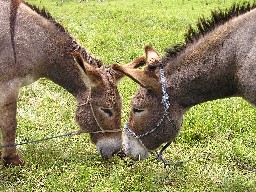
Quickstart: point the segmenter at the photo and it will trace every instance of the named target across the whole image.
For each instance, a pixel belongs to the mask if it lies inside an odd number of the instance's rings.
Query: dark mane
[[[79,45],[77,43],[70,35],[61,24],[58,23],[52,16],[44,7],[40,9],[40,8],[34,5],[32,5],[26,2],[22,2],[34,11],[45,18],[53,23],[56,27],[60,31],[68,35],[69,38],[67,43],[71,46],[70,52],[76,51],[80,52],[84,59],[90,64],[96,67],[101,67],[102,65],[101,61],[93,56],[84,48],[83,48]]]
[[[63,26],[56,22],[54,18],[52,16],[44,7],[40,9],[40,8],[34,5],[29,4],[28,2],[24,2],[25,6],[26,5],[34,11],[45,18],[51,21],[53,22],[51,23],[54,23],[57,28],[58,26],[58,30],[59,28],[62,32],[66,32]]]
[[[165,57],[166,57],[166,59],[175,57],[176,55],[185,49],[187,45],[196,41],[202,36],[203,36],[211,31],[217,27],[225,23],[233,18],[243,14],[255,8],[256,8],[256,1],[253,2],[255,3],[251,4],[249,2],[245,2],[241,4],[240,5],[236,3],[232,5],[229,9],[226,9],[223,11],[219,9],[216,10],[211,12],[211,16],[210,19],[206,19],[203,17],[198,19],[198,21],[196,26],[194,29],[190,24],[187,32],[185,35],[185,43],[183,44],[178,44],[169,49],[167,49]]]

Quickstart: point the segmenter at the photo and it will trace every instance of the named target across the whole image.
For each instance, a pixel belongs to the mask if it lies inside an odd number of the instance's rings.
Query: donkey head
[[[82,57],[78,52],[74,52],[74,57],[76,61],[78,67],[82,75],[83,80],[88,90],[85,92],[87,93],[78,103],[78,107],[76,111],[76,119],[81,128],[81,129],[78,133],[86,132],[90,134],[92,142],[96,144],[97,149],[104,158],[109,158],[120,150],[122,145],[121,136],[121,108],[122,102],[117,87],[117,82],[124,76],[123,74],[113,70],[111,67],[105,67],[103,66],[99,68],[94,67],[85,62],[85,61]],[[132,63],[126,66],[132,68],[140,66],[140,62],[137,62],[137,64]]]
[[[162,92],[161,85],[159,77],[159,71],[157,68],[159,64],[160,59],[158,54],[151,47],[147,46],[145,49],[146,57],[146,61],[147,65],[144,70],[134,69],[129,69],[123,66],[115,65],[112,67],[117,71],[121,72],[129,77],[142,86],[133,97],[131,102],[132,104],[132,108],[130,113],[130,117],[123,134],[123,145],[124,151],[127,156],[132,156],[133,160],[138,160],[143,159],[148,157],[148,151],[153,150],[157,148],[162,144],[170,141],[174,139],[178,133],[177,128],[179,125],[174,113],[170,114],[169,111],[166,111],[162,102]],[[171,104],[171,112],[176,107],[172,104]]]

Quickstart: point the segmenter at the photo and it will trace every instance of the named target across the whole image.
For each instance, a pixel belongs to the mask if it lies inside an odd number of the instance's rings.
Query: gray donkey
[[[117,89],[116,83],[123,75],[115,71],[110,67],[106,67],[102,66],[100,61],[94,57],[85,49],[80,47],[76,42],[64,29],[61,25],[54,21],[50,14],[43,9],[40,10],[34,6],[30,5],[19,0],[0,0],[0,87],[0,127],[2,134],[2,144],[9,147],[3,148],[1,156],[5,165],[18,165],[23,163],[16,150],[15,143],[17,124],[16,116],[18,95],[20,87],[31,83],[42,77],[47,78],[64,88],[76,98],[78,106],[76,113],[76,119],[81,128],[77,133],[85,132],[90,133],[92,142],[96,144],[98,150],[104,158],[109,158],[121,148],[121,99]],[[129,66],[130,67],[136,67],[132,62]]]
[[[186,43],[183,45],[178,45],[168,51],[165,57],[160,59],[157,52],[152,48],[148,46],[145,48],[147,66],[144,70],[132,69],[116,65],[113,68],[125,74],[141,85],[141,87],[132,99],[132,108],[129,121],[125,127],[123,138],[124,153],[136,160],[147,158],[149,150],[154,150],[164,143],[173,141],[178,134],[181,126],[183,115],[189,108],[200,103],[216,99],[237,96],[242,97],[253,105],[256,105],[256,11],[256,3],[252,4],[244,3],[245,4],[232,6],[229,10],[213,12],[211,20],[199,19],[197,30],[190,28],[186,36]],[[164,147],[161,152],[166,148]]]

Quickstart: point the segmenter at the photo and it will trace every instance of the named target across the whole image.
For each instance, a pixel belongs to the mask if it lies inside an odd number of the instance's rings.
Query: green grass
[[[162,164],[156,161],[153,156],[146,160],[129,167],[129,163],[116,157],[109,161],[103,160],[97,153],[87,134],[17,147],[26,163],[23,167],[5,168],[0,164],[0,191],[158,191],[256,191],[256,110],[240,98],[231,98],[205,103],[194,107],[186,113],[180,135],[163,156],[173,162],[192,158],[206,151],[208,154],[187,162],[180,166],[164,168]],[[57,21],[61,23],[81,44],[89,49],[93,54],[101,57],[105,64],[117,63],[122,64],[129,62],[133,58],[143,55],[143,47],[148,44],[152,45],[163,55],[165,49],[184,41],[184,34],[189,24],[195,25],[197,20],[201,16],[209,16],[211,10],[229,7],[236,0],[131,0],[127,1],[117,0],[104,0],[103,4],[95,0],[91,0],[87,3],[78,3],[78,0],[64,0],[63,4],[55,0],[29,0],[30,3],[46,7]],[[56,135],[78,129],[74,119],[75,101],[69,93],[47,80],[43,79],[21,89],[19,99],[18,119],[19,127],[17,135],[17,142],[38,139],[52,135]],[[123,98],[123,123],[127,120],[130,107],[130,100],[137,87],[133,82],[126,78],[118,85]],[[254,172],[249,170],[254,168]]]

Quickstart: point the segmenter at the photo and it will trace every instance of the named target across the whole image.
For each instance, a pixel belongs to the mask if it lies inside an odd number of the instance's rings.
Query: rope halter
[[[59,135],[47,137],[41,139],[28,141],[27,142],[23,142],[12,144],[1,146],[0,145],[0,149],[8,148],[17,146],[29,144],[33,143],[37,143],[53,139],[70,136],[79,135],[82,133],[87,133],[92,134],[103,133],[101,134],[108,133],[121,132],[122,130],[120,129],[106,130],[101,127],[98,121],[92,106],[91,99],[91,89],[90,87],[89,92],[86,102],[77,106],[83,106],[89,104],[94,118],[97,124],[100,129],[99,131],[91,131],[93,132],[85,131],[80,129],[80,130],[67,133]]]
[[[127,133],[128,133],[133,137],[137,139],[144,148],[148,151],[151,151],[146,148],[141,139],[142,138],[156,131],[160,126],[163,122],[165,118],[171,123],[175,125],[171,119],[169,117],[169,113],[168,111],[170,106],[169,95],[167,92],[166,87],[166,78],[164,74],[164,69],[162,64],[160,60],[159,62],[159,67],[160,79],[162,94],[162,99],[161,103],[163,104],[164,109],[164,113],[162,117],[157,121],[156,126],[152,129],[142,134],[138,135],[128,127],[127,123],[125,124],[124,129]],[[168,147],[171,143],[172,142],[168,142],[160,151],[161,152],[157,153],[156,154],[157,159],[165,163],[167,162],[163,159],[162,154]],[[174,128],[176,132],[178,132],[178,128],[175,126]]]
[[[92,103],[91,100],[91,87],[89,90],[88,98],[87,96],[87,101],[84,103],[80,105],[77,106],[83,106],[89,104],[90,106],[91,111],[95,120],[97,124],[100,129],[99,131],[95,131],[91,132],[83,131],[81,129],[80,133],[87,133],[91,134],[102,133],[107,133],[120,132],[122,131],[121,127],[120,129],[106,130],[102,128],[97,118],[93,109]]]

